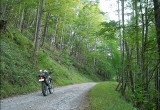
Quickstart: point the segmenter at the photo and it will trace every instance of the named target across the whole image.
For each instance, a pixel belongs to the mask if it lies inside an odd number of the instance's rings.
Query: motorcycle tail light
[[[44,78],[43,77],[39,77],[39,81],[44,81]]]

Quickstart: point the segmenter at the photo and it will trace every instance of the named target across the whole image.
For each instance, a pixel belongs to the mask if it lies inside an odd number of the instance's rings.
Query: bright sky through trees
[[[104,12],[108,13],[108,15],[111,21],[112,20],[118,21],[117,9],[118,5],[117,7],[118,3],[117,5],[117,0],[100,0],[100,4],[99,5],[101,10]]]
[[[117,3],[118,0],[100,0],[99,6],[102,11],[106,13],[107,16],[108,14],[109,20],[113,20],[118,21],[118,1]],[[125,5],[125,13],[124,17],[125,21],[125,24],[127,24],[127,20],[128,20],[132,19],[130,17],[132,16],[128,16],[132,13],[132,10],[128,8],[127,9],[127,5],[131,2],[126,1],[124,5]],[[122,18],[121,13],[121,4],[119,0],[120,16],[120,20]]]

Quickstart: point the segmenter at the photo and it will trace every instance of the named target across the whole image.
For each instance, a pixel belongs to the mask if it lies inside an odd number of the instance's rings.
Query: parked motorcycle
[[[40,73],[39,78],[39,82],[42,82],[42,92],[44,96],[47,96],[49,93],[52,94],[54,90],[54,88],[51,77],[49,76],[54,73],[52,72],[47,72],[45,69],[44,71],[40,70],[41,75]]]

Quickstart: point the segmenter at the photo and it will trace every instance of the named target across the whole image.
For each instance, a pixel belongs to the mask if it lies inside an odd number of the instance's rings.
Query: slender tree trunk
[[[125,77],[124,64],[124,0],[121,1],[122,7],[122,30],[123,28],[122,33],[122,38],[123,36],[122,45],[122,92],[121,90],[123,96],[125,93]]]
[[[144,47],[145,49],[144,45],[145,47],[144,33],[144,15],[142,11],[142,5],[140,0],[139,0],[140,4],[141,15],[142,23],[142,51],[141,55],[142,53],[141,57],[142,61],[141,60],[142,69],[142,73],[144,73],[145,70],[144,65],[145,58],[144,54],[145,50]],[[142,79],[140,81],[144,82],[144,78],[143,80],[144,76],[143,74],[141,76],[141,73],[139,77]]]
[[[80,62],[81,56],[80,58],[81,52],[80,54],[81,50],[81,46],[79,45],[81,44],[80,41],[77,48],[78,48],[78,49],[77,62],[81,63]]]
[[[122,79],[120,79],[118,84],[115,90],[118,91],[120,90],[118,89],[120,86]]]
[[[150,73],[149,66],[148,66],[147,67],[146,76],[146,84],[147,96],[148,100],[150,97],[149,88],[150,90],[149,85],[149,77]],[[150,62],[148,58],[147,57],[147,66]]]
[[[54,37],[55,43],[54,41],[55,44],[54,45],[56,46],[58,41],[57,40],[57,34],[58,26],[59,18],[58,16],[56,22],[55,26],[55,30],[53,35]]]
[[[64,29],[62,28],[61,38],[60,45],[60,50],[62,53],[63,49],[63,37]]]
[[[160,1],[158,0],[153,0],[154,2],[154,6],[155,20],[156,24],[157,38],[158,49],[159,59],[159,63],[160,61]]]
[[[26,24],[26,28],[28,28],[29,27],[31,23],[29,23],[33,21],[31,19],[33,15],[32,14],[32,13],[28,13],[29,18],[27,20]],[[32,7],[29,11],[30,12],[32,11]]]
[[[94,72],[96,72],[96,57],[94,55]],[[97,49],[96,44],[96,37],[95,39],[95,45],[94,43],[95,47],[94,45],[95,51],[95,53]]]
[[[52,44],[55,46],[56,46],[57,42],[57,34],[58,26],[59,18],[58,16],[56,22],[55,26],[55,30],[53,34],[53,38],[51,38],[50,43],[49,51],[50,49],[51,51]],[[53,44],[53,43],[54,43],[55,44]]]
[[[160,92],[160,65],[158,69],[157,67],[157,71],[155,79],[156,86],[155,87],[158,92],[158,96],[157,97],[159,98],[156,98],[156,106],[157,110],[160,110],[160,94],[159,96]],[[158,63],[160,64],[159,61]]]
[[[121,32],[120,19],[120,10],[119,1],[121,0],[118,0],[117,4],[118,2],[118,21],[120,32],[119,36],[120,40],[119,43],[120,41],[120,46],[121,60],[121,64],[123,62],[122,59],[123,59],[122,56],[122,52],[123,54],[122,49],[122,39]],[[116,88],[116,91],[118,91],[118,89],[122,81],[122,77],[120,81],[119,82],[119,83]],[[121,72],[119,70],[119,76]],[[123,66],[123,64],[121,65]],[[123,68],[124,67],[122,67],[122,68]]]
[[[70,31],[69,40],[68,40],[70,43],[71,39],[73,30],[72,29],[72,24],[70,24]]]
[[[128,68],[127,68],[130,75],[131,89],[134,94],[134,81],[133,76],[134,76],[132,71],[131,68],[131,64],[130,66],[131,61],[131,57],[129,49],[127,42],[128,41],[125,41],[125,45],[127,56],[128,66],[127,64]]]
[[[55,41],[55,37],[51,37],[50,39],[50,43],[49,50],[51,50],[52,46],[53,45]]]
[[[8,5],[8,0],[6,0],[6,4],[4,5],[4,8],[2,8],[3,6],[2,6],[3,4],[1,6],[0,8],[2,10],[2,13],[0,13],[3,19],[3,17],[6,14],[7,5]],[[3,10],[2,9],[3,9]]]
[[[139,72],[140,68],[140,51],[139,38],[139,31],[138,27],[139,29],[138,22],[138,11],[137,4],[137,0],[135,0],[135,12],[136,16],[135,14],[136,18],[136,29],[135,27],[136,31],[136,38],[137,52],[137,63],[139,70],[138,71],[140,75],[140,70]]]
[[[35,21],[35,18],[33,18],[33,19],[30,23],[29,27],[33,26]]]
[[[155,88],[156,88],[156,89],[159,93],[160,95],[160,69],[159,71],[160,65],[160,1],[158,0],[153,0],[154,4],[154,8],[155,20],[157,35],[157,39],[158,49],[159,58],[158,59],[158,63],[159,67],[158,65],[158,70],[156,75],[155,82],[157,85]],[[160,96],[159,94],[159,98],[156,99],[157,110],[160,110]]]
[[[145,48],[144,48],[144,51],[146,53],[146,48],[147,48],[147,41],[148,41],[148,0],[146,0],[146,6],[145,6]],[[149,84],[148,84],[148,81],[149,79],[148,78],[149,76],[148,77],[149,73],[148,73],[148,61],[147,61],[148,59],[146,59],[146,65],[144,65],[144,67],[146,71],[145,72],[146,73],[146,76],[145,76],[146,77],[146,88],[145,88],[148,94],[149,94]],[[149,95],[146,96],[149,98]],[[147,54],[146,54],[147,55]]]
[[[17,14],[17,19],[15,21],[15,27],[18,28],[19,28],[19,25],[21,17],[21,3],[19,6],[18,16]]]
[[[71,48],[70,55],[71,56],[72,56],[74,52],[74,48],[72,44],[70,47]]]
[[[28,8],[27,6],[24,10],[24,14],[23,17],[24,15],[22,24],[21,28],[21,32],[24,32],[22,31],[26,28],[27,22],[26,24],[27,20],[26,21],[28,14]]]
[[[43,38],[42,45],[42,49],[44,46],[44,45],[46,38],[46,31],[47,33],[49,23],[50,13],[48,13],[46,17],[46,22],[44,30]]]
[[[61,21],[61,17],[58,17],[57,20],[56,25],[55,29],[56,27],[55,32],[55,45],[58,49],[59,46],[57,45],[59,44],[58,39],[58,33],[57,35],[58,31],[58,26],[60,25]]]
[[[21,31],[23,21],[24,13],[24,9],[22,9],[21,19],[20,20],[19,28]]]
[[[34,38],[34,42],[36,42],[36,38],[37,32],[38,23],[39,19],[38,21],[39,12],[39,8],[40,2],[38,2],[37,12],[36,19],[35,29]]]
[[[46,0],[42,0],[42,4],[40,17],[39,21],[38,26],[37,36],[35,45],[34,56],[35,61],[37,62],[37,58],[39,46],[41,37],[41,27],[43,19],[43,15],[44,11],[45,3]]]

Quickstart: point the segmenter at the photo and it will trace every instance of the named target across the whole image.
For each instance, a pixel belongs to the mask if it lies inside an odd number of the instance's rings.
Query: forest
[[[4,74],[4,73],[9,71],[8,68],[10,68],[8,59],[5,59],[7,48],[16,48],[15,46],[7,47],[7,42],[13,42],[20,46],[23,52],[29,52],[29,56],[26,55],[31,63],[30,68],[37,70],[41,67],[43,62],[43,68],[52,68],[49,61],[45,61],[44,57],[48,59],[49,56],[61,65],[73,66],[74,67],[84,74],[89,76],[96,77],[103,81],[110,81],[114,80],[118,82],[115,90],[121,93],[127,101],[131,102],[133,105],[141,110],[160,110],[160,0],[115,0],[117,3],[116,10],[118,21],[111,20],[107,14],[101,10],[99,6],[100,0],[1,0],[0,13],[0,28],[2,41],[5,41],[6,43],[1,43],[1,80],[8,79],[7,83],[2,81],[1,85],[3,90],[3,85],[7,84],[12,85],[19,80],[16,76],[16,73]],[[19,67],[21,70],[22,65],[15,62],[13,68]],[[24,78],[21,83],[30,82]],[[12,59],[13,55],[9,55],[7,58]],[[9,80],[11,78],[11,74],[13,75],[12,80]],[[58,68],[54,71],[58,72]],[[4,90],[4,94],[8,93]],[[5,40],[10,39],[11,41]]]

